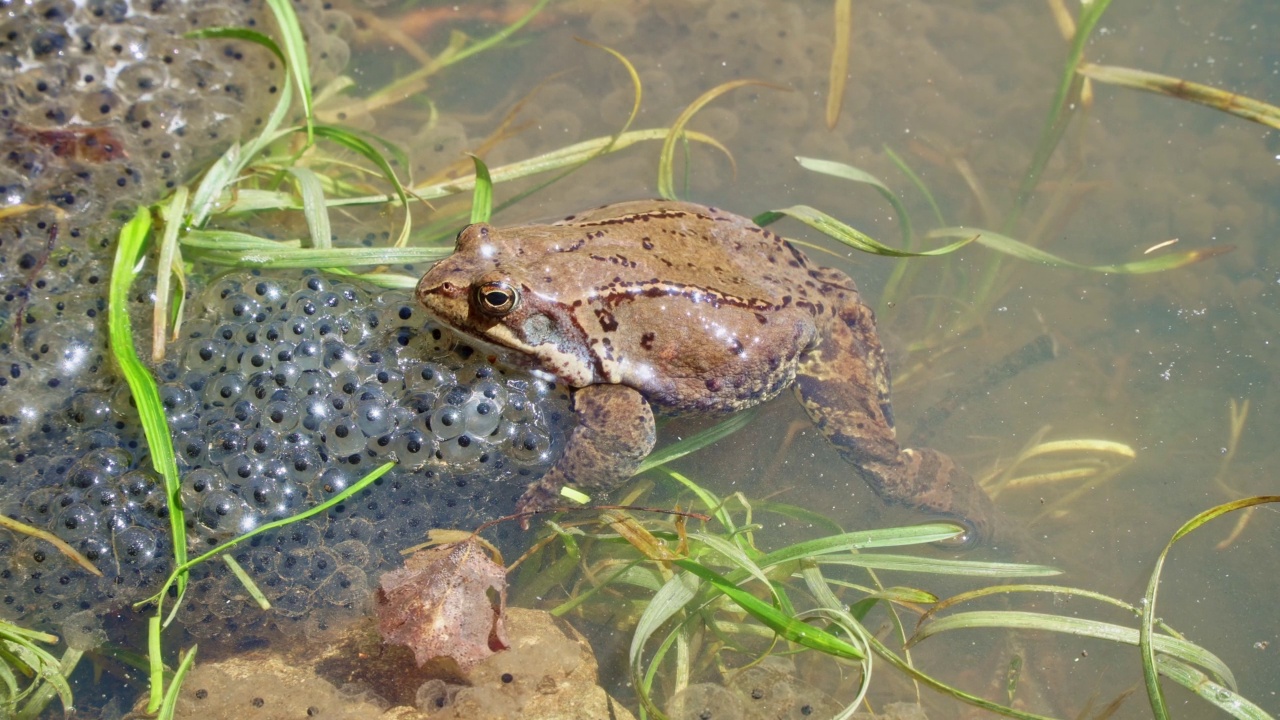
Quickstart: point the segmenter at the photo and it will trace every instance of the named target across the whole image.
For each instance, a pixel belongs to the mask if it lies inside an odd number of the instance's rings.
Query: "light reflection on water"
[[[1070,571],[1064,582],[1137,601],[1156,554],[1183,520],[1221,501],[1275,490],[1272,435],[1279,421],[1271,383],[1280,350],[1276,191],[1280,145],[1276,132],[1205,108],[1130,90],[1094,85],[1093,104],[1072,123],[1021,220],[1005,231],[1080,263],[1120,263],[1144,258],[1142,250],[1177,237],[1170,251],[1234,244],[1234,252],[1182,270],[1139,276],[1104,275],[1006,262],[987,303],[975,303],[975,288],[992,256],[972,245],[953,261],[924,260],[914,279],[881,304],[881,330],[897,373],[896,410],[903,432],[1024,344],[1046,333],[1055,340],[1058,357],[1027,368],[959,404],[931,441],[980,475],[1010,458],[1047,426],[1046,440],[1092,438],[1126,444],[1136,451],[1135,462],[1032,527],[1035,547],[1017,553],[1023,559],[1056,563]],[[1000,229],[1037,141],[1067,50],[1046,4],[1023,1],[856,3],[852,64],[843,115],[832,132],[821,122],[831,35],[828,3],[656,0],[651,3],[553,5],[520,48],[481,57],[443,81],[433,99],[447,122],[416,139],[441,153],[472,146],[494,126],[506,102],[551,77],[520,114],[529,127],[491,152],[491,165],[611,132],[625,117],[631,98],[627,75],[611,58],[571,40],[575,34],[609,43],[636,64],[646,92],[637,128],[667,125],[698,94],[724,81],[752,76],[788,85],[791,92],[746,87],[716,101],[691,126],[719,136],[734,154],[738,173],[715,151],[694,147],[686,197],[749,214],[802,202],[826,210],[887,243],[898,244],[897,218],[872,190],[806,173],[791,158],[804,153],[863,167],[902,194],[919,231],[933,226],[932,211],[884,151],[898,152],[935,194],[946,222]],[[1216,550],[1235,517],[1201,530],[1173,552],[1159,614],[1228,662],[1247,694],[1275,713],[1280,667],[1268,560],[1280,541],[1274,510],[1263,509],[1229,550]],[[1263,98],[1280,99],[1280,58],[1273,45],[1280,12],[1273,3],[1220,2],[1176,5],[1115,3],[1085,52],[1086,60],[1172,74]],[[851,501],[843,491],[849,471],[811,430],[802,430],[783,455],[776,450],[798,410],[782,399],[743,434],[681,466],[723,493],[740,488],[820,509],[856,505],[869,523],[912,519],[878,506],[860,486]],[[1027,655],[1052,658],[1026,670],[1027,694],[1039,685],[1054,712],[1076,713],[1096,690],[1101,703],[1141,679],[1133,653],[1098,645],[1022,638]],[[593,164],[497,218],[515,222],[654,193],[657,146],[647,144]],[[825,260],[849,270],[870,298],[880,298],[894,263],[860,256]],[[999,503],[1014,517],[1029,521],[1068,490],[1038,488],[1004,493]],[[1251,404],[1238,447],[1220,482],[1232,399]],[[995,678],[1010,649],[985,637]],[[973,690],[992,692],[978,670],[955,676]],[[1046,611],[1092,613],[1077,600],[1057,607],[1045,600]],[[789,224],[781,231],[816,241],[814,235]],[[1143,715],[1137,698],[1120,714]],[[1192,703],[1191,716],[1209,715],[1207,706]],[[968,653],[966,635],[949,649]]]

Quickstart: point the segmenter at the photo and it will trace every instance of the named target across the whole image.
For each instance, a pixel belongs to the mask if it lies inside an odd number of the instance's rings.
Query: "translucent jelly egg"
[[[197,517],[200,524],[214,533],[215,537],[224,538],[243,533],[253,529],[256,525],[254,514],[244,501],[228,490],[213,490],[206,495],[199,506]]]
[[[466,432],[466,419],[462,408],[449,405],[444,405],[435,410],[430,417],[430,430],[436,439],[442,441],[450,440],[459,436]]]
[[[358,404],[355,409],[354,419],[366,437],[374,437],[384,435],[393,429],[392,417],[385,403],[374,400],[366,400]]]
[[[326,444],[332,452],[340,456],[347,456],[361,451],[365,446],[368,438],[354,419],[344,415],[339,415],[331,418],[321,426],[321,431],[326,438]]]
[[[400,464],[411,470],[416,470],[432,459],[438,449],[433,439],[418,430],[411,429],[398,432],[394,437],[391,444],[391,450],[395,453]]]
[[[530,464],[547,462],[550,451],[550,439],[547,434],[531,426],[527,426],[518,431],[507,446],[507,453],[512,459],[522,463]]]
[[[413,363],[406,368],[404,376],[407,388],[415,392],[427,392],[450,386],[456,383],[454,373],[442,364],[431,362]]]
[[[463,433],[453,438],[441,441],[439,445],[438,456],[447,463],[459,466],[470,466],[478,462],[488,449],[488,444],[467,433]]]
[[[368,598],[368,578],[364,570],[352,565],[344,565],[337,568],[316,590],[316,594],[330,604],[347,607],[356,607],[362,605]]]
[[[157,542],[155,534],[149,529],[139,526],[130,526],[115,535],[115,545],[118,551],[117,558],[124,564],[137,567],[148,565],[156,558]]]
[[[501,419],[501,407],[496,401],[486,398],[482,395],[477,394],[462,408],[467,431],[478,437],[482,438],[491,434],[496,430]]]
[[[83,503],[72,503],[59,511],[53,525],[54,532],[64,540],[73,541],[88,537],[97,532],[99,523],[98,514],[93,508]]]

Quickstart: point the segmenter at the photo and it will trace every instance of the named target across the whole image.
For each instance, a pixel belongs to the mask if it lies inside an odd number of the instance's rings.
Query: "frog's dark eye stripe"
[[[503,316],[513,311],[519,303],[519,293],[506,282],[497,281],[478,283],[474,288],[474,301],[477,308],[482,314],[494,317]]]

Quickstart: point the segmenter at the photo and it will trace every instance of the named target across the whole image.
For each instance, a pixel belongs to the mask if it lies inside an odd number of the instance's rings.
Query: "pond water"
[[[665,126],[700,93],[727,81],[753,77],[786,87],[743,86],[710,103],[690,124],[726,144],[737,166],[709,147],[693,146],[682,197],[748,214],[802,204],[819,208],[888,244],[899,245],[898,217],[872,188],[803,170],[795,155],[842,161],[871,173],[901,195],[918,232],[938,226],[930,207],[888,155],[896,152],[933,193],[946,224],[999,229],[1080,264],[1119,264],[1177,251],[1232,246],[1231,252],[1185,268],[1146,275],[1103,274],[1006,260],[986,295],[976,290],[996,255],[972,245],[948,259],[913,259],[910,278],[883,296],[896,262],[849,251],[791,220],[778,231],[821,247],[810,254],[851,274],[876,306],[895,375],[894,406],[904,438],[940,407],[950,414],[929,426],[929,441],[980,476],[1002,471],[1021,452],[1038,441],[1092,439],[1124,444],[1135,453],[1131,463],[1103,450],[1060,455],[1017,474],[1092,468],[1094,477],[1000,492],[997,503],[1029,528],[1034,541],[1013,554],[1066,569],[1065,583],[1137,602],[1159,550],[1185,519],[1222,502],[1275,491],[1273,377],[1279,360],[1276,180],[1280,148],[1277,132],[1201,106],[1130,89],[1094,83],[1091,105],[1077,110],[1024,213],[1006,226],[1060,80],[1067,46],[1048,4],[1015,1],[855,3],[848,79],[842,110],[833,130],[824,121],[833,25],[829,3],[674,1],[552,7],[522,47],[479,59],[432,95],[443,113],[460,112],[472,137],[486,133],[474,113],[545,83],[518,117],[529,124],[493,162],[616,130],[631,103],[631,87],[619,63],[572,39],[583,36],[618,49],[637,67],[645,92],[637,127]],[[1166,570],[1160,616],[1195,640],[1205,642],[1235,670],[1245,693],[1275,713],[1280,676],[1270,562],[1280,537],[1275,510],[1263,508],[1223,550],[1237,514],[1210,525],[1176,547]],[[1274,50],[1277,5],[1245,2],[1187,4],[1117,3],[1107,11],[1085,51],[1085,61],[1157,71],[1262,98],[1280,98],[1280,58]],[[783,397],[743,432],[680,466],[721,493],[739,489],[871,524],[911,519],[881,507]],[[1033,709],[1069,716],[1141,683],[1136,653],[1091,641],[1026,638],[1022,692],[1050,703]],[[497,217],[512,221],[551,217],[596,204],[655,193],[657,144],[602,159]],[[971,633],[918,649],[921,663],[973,690],[1000,697],[1012,646],[995,634]],[[1021,347],[1047,334],[1055,355],[1005,373],[994,371]],[[1083,600],[1036,603],[1044,611],[1091,614]],[[1174,690],[1179,713],[1201,717],[1216,712]],[[1232,403],[1249,411],[1233,445]],[[1141,689],[1120,714],[1143,716]]]
[[[1271,378],[1280,370],[1279,131],[1189,102],[1095,82],[1087,102],[1068,107],[1069,122],[1032,193],[1019,194],[1040,145],[1070,47],[1052,0],[915,0],[853,4],[851,48],[839,116],[829,128],[826,118],[834,29],[832,3],[813,0],[568,0],[551,4],[509,42],[450,67],[404,102],[371,114],[361,102],[322,104],[326,118],[375,132],[407,148],[418,181],[477,152],[493,167],[619,131],[635,96],[625,65],[582,38],[617,50],[636,68],[644,93],[633,128],[667,128],[696,97],[726,82],[753,79],[708,103],[688,125],[720,142],[676,148],[676,184],[679,197],[748,215],[799,205],[815,207],[888,245],[901,247],[901,217],[874,187],[806,170],[796,156],[835,161],[864,170],[898,195],[915,231],[912,248],[937,247],[948,240],[922,238],[933,228],[963,226],[1000,232],[1082,265],[1114,265],[1199,249],[1205,260],[1166,272],[1123,274],[1032,264],[973,243],[948,257],[901,261],[854,251],[791,219],[771,228],[803,243],[811,258],[849,273],[876,314],[894,377],[894,408],[900,439],[947,452],[989,488],[1002,512],[1024,532],[995,546],[937,556],[1044,563],[1066,571],[1053,581],[1139,603],[1157,556],[1183,521],[1217,504],[1275,491],[1273,434],[1280,421]],[[1280,713],[1280,641],[1273,567],[1280,531],[1274,506],[1263,505],[1238,528],[1230,514],[1176,544],[1165,567],[1158,616],[1231,667],[1242,693],[1272,714]],[[1116,716],[1147,717],[1137,650],[1104,641],[971,629],[929,639],[913,649],[913,659],[934,676],[976,694],[1054,717],[1094,716],[1116,697],[1135,688]],[[1226,0],[1214,3],[1117,2],[1107,10],[1084,50],[1084,61],[1163,73],[1263,99],[1280,100],[1279,4]],[[672,466],[722,496],[735,492],[807,508],[854,529],[921,522],[921,514],[883,505],[824,441],[787,393],[738,433]],[[438,53],[454,30],[485,37],[521,15],[525,4],[470,2],[417,9],[344,7],[355,23],[331,30],[348,36],[354,97],[373,91],[419,67],[394,33]],[[537,177],[497,185],[495,225],[546,220],[617,200],[656,197],[660,139],[600,157],[507,208],[500,204],[546,179]],[[601,685],[632,704],[626,665],[629,629],[585,622],[602,669]],[[1135,624],[1132,617],[1081,598],[1039,594],[987,605]],[[803,661],[804,681],[847,702],[857,690],[837,665]],[[762,514],[756,540],[768,549],[814,536],[812,527]],[[979,586],[980,581],[885,572],[884,583],[923,588],[942,596]],[[912,684],[883,668],[872,683],[871,706],[917,700]],[[1166,682],[1170,703],[1180,717],[1212,717],[1216,709]],[[923,690],[926,712],[935,719],[978,712]],[[707,422],[678,420],[660,427],[659,447],[707,426]],[[441,217],[470,203],[464,194],[435,202]],[[887,619],[872,615],[869,629],[887,631]],[[1016,693],[1009,690],[1010,666],[1019,663]]]

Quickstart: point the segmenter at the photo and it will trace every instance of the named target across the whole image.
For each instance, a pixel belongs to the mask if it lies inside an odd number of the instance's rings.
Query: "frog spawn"
[[[272,53],[254,43],[231,39],[192,39],[185,33],[215,27],[274,28],[269,11],[261,0],[231,3],[208,0],[168,0],[164,2],[43,0],[5,4],[0,21],[0,442],[10,454],[22,453],[28,438],[43,431],[36,422],[78,391],[108,387],[114,380],[105,353],[106,283],[118,228],[139,204],[151,204],[266,120],[277,99],[283,68]],[[292,3],[308,38],[318,85],[335,76],[350,54],[341,35],[350,31],[350,19],[319,0]]]
[[[246,591],[220,562],[196,567],[180,619],[196,637],[290,621],[323,626],[325,610],[362,607],[379,570],[399,566],[398,549],[420,542],[431,526],[471,527],[510,511],[525,485],[550,467],[572,416],[564,389],[498,366],[428,319],[403,293],[378,292],[307,271],[300,275],[236,273],[214,281],[190,307],[180,340],[170,345],[170,358],[155,370],[182,477],[181,491],[190,550],[197,552],[331,498],[389,459],[399,461],[393,471],[326,514],[254,538],[232,553],[274,605],[270,615],[253,610]],[[107,577],[95,579],[44,544],[0,531],[0,612],[48,623],[78,610],[117,608],[151,595],[170,571],[172,552],[163,487],[147,459],[127,388],[80,392],[40,421],[50,432],[37,434],[29,450],[0,465],[0,490],[6,514],[57,534],[87,556]]]

